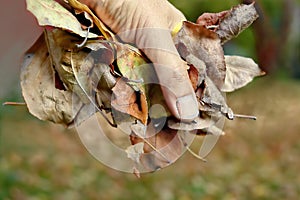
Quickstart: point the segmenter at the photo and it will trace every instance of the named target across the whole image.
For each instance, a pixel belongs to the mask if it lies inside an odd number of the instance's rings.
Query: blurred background
[[[208,162],[204,163],[187,153],[173,165],[157,172],[143,175],[139,180],[133,175],[115,171],[103,165],[91,156],[82,144],[75,130],[39,120],[31,116],[25,107],[16,107],[0,106],[0,199],[138,199],[160,199],[164,200],[175,199],[185,200],[196,199],[298,199],[300,195],[300,144],[299,140],[300,128],[300,36],[300,0],[256,0],[260,18],[237,38],[225,45],[225,53],[231,55],[240,55],[253,58],[268,74],[264,77],[258,78],[246,87],[227,95],[228,104],[237,113],[257,115],[258,121],[241,120],[227,121],[224,129],[227,134],[220,139],[208,158]],[[23,53],[30,47],[43,30],[38,27],[35,18],[26,10],[24,0],[1,0],[0,17],[1,26],[0,49],[0,103],[7,101],[23,102],[19,84],[19,72]],[[218,12],[229,8],[242,2],[247,3],[252,1],[222,0],[171,0],[171,2],[183,12],[190,21],[195,21],[202,12]],[[201,143],[201,138],[193,143],[193,148],[197,149]]]

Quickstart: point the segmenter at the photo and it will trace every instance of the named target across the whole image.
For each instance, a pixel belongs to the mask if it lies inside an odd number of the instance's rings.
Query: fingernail
[[[195,96],[191,94],[191,95],[184,96],[179,98],[177,98],[176,104],[179,115],[181,120],[190,121],[191,121],[197,117],[199,113],[197,100]]]

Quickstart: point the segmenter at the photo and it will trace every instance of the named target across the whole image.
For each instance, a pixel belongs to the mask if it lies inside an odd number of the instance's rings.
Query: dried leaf
[[[211,112],[212,110],[220,112],[228,118],[231,119],[235,118],[234,117],[234,115],[232,111],[227,105],[226,101],[220,91],[216,87],[210,78],[207,77],[205,80],[205,87],[202,93],[202,96],[200,96],[200,106],[203,105],[200,108],[200,110]]]
[[[111,32],[109,30],[99,18],[89,9],[87,5],[83,4],[76,0],[66,0],[72,8],[73,8],[78,12],[84,12],[88,13],[91,17],[94,23],[99,29],[105,38],[108,40],[112,38],[112,39],[116,39],[114,37],[114,34]]]
[[[52,122],[66,125],[70,125],[82,106],[82,104],[79,99],[73,96],[71,91],[66,91],[55,88],[55,72],[52,66],[49,55],[47,47],[45,42],[44,33],[30,50],[26,53],[25,58],[21,72],[21,83],[22,93],[30,113],[42,120],[47,120]]]
[[[199,86],[200,86],[206,77],[206,66],[204,62],[193,55],[191,54],[186,57],[186,61],[190,64],[190,68],[188,71],[190,80],[191,80],[192,85],[195,91]]]
[[[111,102],[112,88],[115,86],[116,82],[116,78],[111,74],[109,66],[105,64],[99,63],[100,64],[96,64],[90,73],[90,79],[93,86],[93,88],[96,92],[97,104],[101,107],[105,109],[110,109],[111,107]]]
[[[219,24],[221,20],[225,18],[228,15],[229,11],[223,11],[219,13],[204,13],[200,16],[198,18],[196,22],[198,24],[202,26],[206,26],[204,27],[209,28],[215,29],[214,28],[218,27]]]
[[[211,31],[200,25],[185,21],[182,28],[174,38],[174,42],[180,55],[186,60],[187,56],[191,54],[204,62],[206,66],[206,70],[207,74],[215,84],[220,89],[224,83],[226,70],[224,57],[224,53],[218,36],[215,32]]]
[[[82,37],[86,37],[88,31],[82,30],[81,25],[78,21],[74,15],[54,0],[26,0],[27,4],[27,9],[34,15],[35,15],[39,23],[39,25],[44,26],[51,26],[64,29],[72,32]],[[98,37],[96,34],[90,33],[88,35],[89,38],[94,38]]]
[[[131,159],[136,163],[140,163],[140,158],[141,156],[144,152],[144,143],[142,142],[138,143],[137,143],[128,147],[125,151],[127,153],[127,157]]]
[[[133,88],[128,85],[123,79],[119,79],[116,84],[112,89],[113,93],[111,102],[111,106],[116,110],[120,112],[128,114],[140,120],[143,124],[147,124],[148,114],[148,108],[146,100],[144,93],[134,91]]]
[[[197,135],[211,135],[218,136],[225,135],[225,132],[221,129],[214,125],[211,126],[207,128],[202,129],[197,131]]]
[[[141,53],[138,49],[129,45],[118,45],[117,52],[117,62],[118,68],[122,75],[129,80],[130,84],[136,88],[138,90],[140,90],[145,93],[147,92],[147,85],[150,83],[158,83],[158,80],[153,66]]]
[[[172,119],[168,120],[168,127],[175,130],[180,130],[191,131],[193,130],[204,129],[208,128],[214,124],[214,121],[209,118],[203,118],[197,117],[196,119],[189,123],[181,122],[176,121]]]
[[[148,126],[147,129],[145,138],[141,138],[134,134],[130,137],[132,144],[136,144],[142,142],[144,143],[144,151],[145,153],[141,155],[141,159],[140,160],[144,167],[149,170],[154,171],[165,167],[173,163],[180,157],[183,152],[184,147],[180,140],[178,136],[177,131],[170,129],[165,129],[156,134],[156,128],[152,126]]]
[[[84,46],[84,48],[87,48],[91,50],[92,57],[94,58],[96,64],[97,63],[104,63],[108,65],[112,64],[114,61],[114,51],[111,46],[107,44],[105,40],[101,40],[97,39],[99,40],[88,40]]]
[[[258,13],[257,13],[253,3],[248,5],[244,4],[239,5],[234,7],[230,10],[228,15],[225,18],[221,19],[221,21],[216,31],[216,32],[220,38],[223,44],[228,41],[235,37],[236,37],[243,31],[251,25],[258,17]]]
[[[227,67],[225,82],[221,90],[224,92],[231,92],[240,88],[246,85],[252,81],[254,77],[260,76],[265,74],[259,67],[252,59],[239,56],[225,56],[226,67]]]
[[[68,89],[72,91],[79,96],[82,102],[86,104],[91,103],[85,92],[85,91],[89,91],[89,95],[92,90],[91,86],[88,84],[86,75],[92,68],[94,64],[94,60],[90,57],[88,57],[88,53],[83,51],[79,51],[78,53],[73,53],[72,47],[71,43],[75,38],[64,31],[57,29],[50,31],[46,31],[47,41],[49,52],[51,57],[52,63],[60,78],[67,87]],[[82,77],[79,83],[77,81],[72,68],[74,66],[77,71],[81,70],[83,74],[78,76]]]
[[[81,11],[75,10],[75,14],[78,19],[81,23],[81,25],[82,29],[87,30],[85,29],[92,28],[94,25],[91,15],[84,11]]]

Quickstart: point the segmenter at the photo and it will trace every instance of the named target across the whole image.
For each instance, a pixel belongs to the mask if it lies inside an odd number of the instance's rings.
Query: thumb
[[[146,28],[136,32],[136,43],[139,48],[142,49],[149,59],[154,63],[154,67],[158,77],[159,83],[160,83],[165,100],[171,112],[175,117],[184,121],[191,121],[197,117],[199,113],[198,108],[198,104],[195,93],[192,87],[187,71],[187,65],[180,57],[177,51],[173,42],[172,37],[169,30],[164,29],[150,28]]]

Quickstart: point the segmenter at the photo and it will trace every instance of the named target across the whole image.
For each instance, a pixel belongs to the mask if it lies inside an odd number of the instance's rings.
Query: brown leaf
[[[114,51],[111,46],[106,43],[106,40],[99,39],[97,40],[88,40],[84,46],[84,48],[87,48],[91,50],[92,57],[94,58],[96,64],[97,63],[103,63],[109,65],[113,63],[115,59],[114,56]]]
[[[117,80],[116,79],[111,73],[110,71],[110,67],[109,66],[105,64],[99,63],[100,64],[95,64],[95,65],[90,73],[90,79],[93,86],[93,88],[96,92],[97,104],[101,107],[99,108],[110,109],[111,107],[111,101],[112,89],[115,85]]]
[[[235,37],[236,37],[243,31],[247,28],[259,17],[254,6],[254,3],[248,5],[244,4],[239,5],[232,8],[226,16],[221,21],[216,31],[216,32],[220,38],[223,44],[228,41]]]
[[[75,10],[75,14],[78,20],[80,21],[82,29],[86,30],[86,29],[94,27],[94,24],[92,18],[89,13],[85,12],[86,11],[81,11]]]
[[[213,26],[215,26],[217,27],[222,19],[223,19],[228,15],[229,11],[221,11],[223,12],[215,13],[204,13],[200,16],[198,18],[196,22],[198,24],[202,26],[206,26],[206,28],[212,27],[213,30]]]
[[[88,57],[88,53],[83,51],[79,51],[78,53],[73,53],[73,49],[75,49],[74,42],[72,42],[78,38],[72,36],[66,32],[58,29],[55,29],[51,31],[46,31],[47,42],[52,64],[54,67],[63,83],[67,86],[68,89],[72,91],[79,96],[82,102],[86,104],[91,103],[85,91],[89,91],[88,96],[92,90],[91,86],[88,83],[86,74],[91,70],[94,64],[94,60],[90,57]],[[80,69],[83,74],[79,83],[74,75],[73,67],[79,71]]]
[[[226,70],[224,58],[224,53],[221,45],[220,40],[217,34],[210,30],[209,30],[202,26],[194,23],[185,21],[182,28],[174,38],[174,42],[180,55],[186,60],[187,56],[191,54],[204,62],[206,66],[206,70],[207,74],[216,85],[220,89],[224,83]]]
[[[225,132],[221,129],[214,125],[211,126],[207,128],[202,129],[197,131],[197,135],[211,135],[218,136],[225,135]]]
[[[260,76],[265,74],[259,67],[252,59],[239,56],[225,56],[226,67],[227,67],[225,82],[221,90],[224,92],[231,92],[245,86],[246,85],[252,81],[254,77]]]
[[[107,40],[111,39],[115,39],[114,36],[114,35],[104,24],[89,8],[87,5],[83,4],[76,0],[67,0],[68,4],[78,12],[85,12],[89,14],[93,21],[95,25],[96,25],[103,35]]]
[[[111,106],[116,110],[120,112],[128,114],[140,120],[143,124],[147,124],[148,114],[148,108],[146,100],[146,96],[143,93],[134,91],[132,87],[130,87],[122,78],[117,81],[116,85],[112,88],[113,93],[111,102]]]
[[[204,62],[193,55],[191,54],[186,57],[186,61],[190,64],[190,68],[188,71],[189,77],[191,81],[193,87],[195,91],[199,87],[206,77],[206,66]]]
[[[39,25],[44,26],[51,26],[64,29],[72,32],[82,37],[86,37],[88,31],[82,30],[81,25],[78,21],[74,15],[54,0],[26,0],[27,5],[27,9],[35,15],[39,23]],[[98,37],[96,34],[90,33],[88,35],[89,38],[93,38]]]
[[[29,51],[27,51],[21,72],[21,83],[22,93],[30,113],[42,120],[46,120],[66,125],[70,125],[82,106],[82,104],[79,99],[73,96],[71,91],[66,91],[55,88],[55,72],[52,66],[50,59],[48,50],[46,45],[44,33]]]
[[[155,127],[149,125],[145,134],[146,134],[144,138],[138,136],[139,133],[135,133],[130,136],[131,143],[134,144],[140,143],[144,143],[144,151],[145,153],[141,155],[140,160],[144,167],[149,170],[154,171],[165,167],[173,163],[180,157],[183,152],[184,146],[179,138],[176,130],[168,129],[161,130],[159,133],[156,133]]]
[[[178,121],[172,119],[168,120],[168,127],[175,130],[181,130],[190,131],[194,130],[203,129],[207,128],[213,125],[215,123],[209,118],[203,118],[197,117],[196,119],[189,123],[182,122],[178,122]]]
[[[58,29],[55,29],[51,31],[46,31],[49,52],[52,59],[52,62],[60,78],[67,88],[77,94],[85,104],[89,104],[94,97],[94,93],[101,78],[108,78],[101,84],[103,85],[107,83],[110,86],[104,89],[109,90],[112,88],[116,81],[112,76],[107,73],[108,64],[112,63],[113,59],[113,54],[111,49],[109,46],[102,44],[102,41],[90,40],[80,50],[76,48],[74,44],[79,38],[73,36],[66,32]],[[101,72],[106,69],[106,72]]]
[[[209,77],[208,76],[205,80],[204,89],[200,88],[200,89],[204,91],[201,92],[201,96],[199,96],[200,100],[200,110],[208,112],[212,112],[212,114],[215,115],[213,112],[220,112],[228,118],[231,119],[235,118],[234,117],[234,115],[231,109],[228,107],[225,99],[218,88],[217,88]]]

